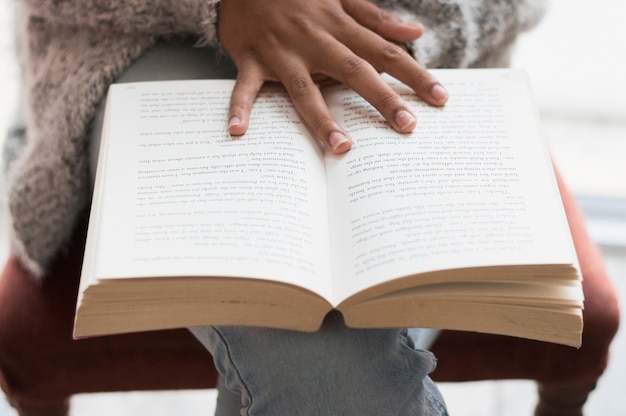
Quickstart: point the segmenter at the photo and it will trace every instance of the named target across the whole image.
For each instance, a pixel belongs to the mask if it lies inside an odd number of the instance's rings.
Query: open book
[[[343,85],[323,90],[330,109],[355,140],[352,150],[340,157],[325,151],[304,126],[281,87],[266,86],[254,106],[249,132],[235,141],[227,133],[227,106],[234,81],[208,80],[118,84],[110,87],[75,324],[75,337],[202,325],[245,325],[316,331],[329,309],[340,309],[349,327],[428,327],[497,333],[578,346],[581,338],[583,298],[577,261],[549,157],[525,74],[519,70],[433,70],[451,94],[444,108],[427,106],[399,82],[388,79],[418,114],[418,125],[411,135],[396,134],[370,105]]]

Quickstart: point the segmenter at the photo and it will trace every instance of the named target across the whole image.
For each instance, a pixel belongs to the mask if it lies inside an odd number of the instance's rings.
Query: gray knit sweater
[[[219,46],[216,34],[217,6],[220,0],[112,0],[102,1],[80,0],[19,0],[18,5],[18,51],[22,72],[26,142],[8,173],[9,204],[12,222],[12,250],[27,268],[38,278],[43,277],[49,264],[68,242],[79,217],[88,207],[90,199],[86,134],[91,120],[110,83],[134,60],[161,38],[171,36],[193,36],[207,45]],[[543,13],[543,0],[376,0],[378,4],[404,18],[422,21],[426,33],[413,44],[416,59],[428,67],[466,67],[505,65],[510,47],[519,33],[533,26]]]

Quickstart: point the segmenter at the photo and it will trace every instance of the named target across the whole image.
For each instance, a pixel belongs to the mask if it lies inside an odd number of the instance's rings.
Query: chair
[[[78,393],[142,390],[203,389],[216,387],[217,373],[210,356],[188,331],[184,329],[110,336],[79,340],[72,340],[73,318],[86,230],[86,220],[80,222],[70,246],[57,258],[43,284],[37,285],[14,257],[10,254],[0,278],[0,384],[8,399],[21,416],[62,416],[67,414],[69,398]],[[438,368],[433,374],[434,380],[452,382],[475,380],[526,379],[538,381],[539,401],[535,415],[580,415],[580,409],[607,365],[610,343],[619,325],[619,312],[616,295],[604,268],[599,251],[586,233],[581,213],[559,177],[561,191],[584,277],[583,286],[586,298],[583,343],[580,349],[509,337],[454,331],[443,331],[431,349],[438,357]]]

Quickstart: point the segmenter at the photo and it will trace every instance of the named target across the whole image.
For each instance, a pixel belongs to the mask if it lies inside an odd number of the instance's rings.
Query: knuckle
[[[289,26],[294,27],[304,34],[310,37],[311,36],[315,35],[317,31],[317,27],[312,21],[308,15],[297,14],[286,16],[286,18],[289,22]]]
[[[364,60],[355,55],[353,56],[347,57],[341,61],[341,65],[340,70],[342,75],[345,79],[349,79],[357,76],[366,72],[369,68],[369,64]]]
[[[244,90],[248,90],[254,87],[258,81],[257,80],[254,76],[250,75],[240,74],[237,78],[236,83],[237,87],[240,91]]]
[[[334,123],[333,119],[326,115],[320,115],[314,119],[311,125],[311,128],[325,137],[327,132],[331,130]]]
[[[381,26],[382,26],[394,20],[395,20],[395,18],[384,10],[383,9],[377,8],[374,14],[375,30],[379,30]]]
[[[377,7],[369,12],[368,26],[371,30],[377,33],[384,31],[390,27],[390,25],[398,20],[395,16],[380,8]]]
[[[383,111],[398,107],[400,103],[398,98],[395,94],[390,92],[382,93],[378,98],[378,102],[379,108]]]
[[[405,58],[406,54],[402,47],[396,44],[391,43],[387,42],[387,44],[383,47],[382,52],[383,59],[387,62],[391,63],[395,63]]]
[[[292,97],[295,99],[306,97],[310,94],[314,85],[310,79],[302,76],[298,76],[291,79],[289,83]]]
[[[244,112],[248,112],[251,108],[251,107],[247,101],[235,101],[230,103],[230,109],[232,113],[236,113],[238,114]]]

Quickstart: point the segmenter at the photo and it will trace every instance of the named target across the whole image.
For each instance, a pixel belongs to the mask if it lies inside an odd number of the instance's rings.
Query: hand
[[[275,81],[282,83],[288,92],[297,111],[316,136],[334,153],[343,153],[350,148],[352,142],[349,135],[331,116],[315,81],[321,77],[328,77],[348,85],[374,106],[395,130],[404,133],[412,131],[416,123],[415,117],[397,94],[381,78],[378,72],[386,72],[408,85],[424,100],[433,105],[443,105],[447,99],[447,93],[434,77],[397,44],[416,39],[423,33],[421,25],[404,23],[365,0],[223,0],[220,8],[218,33],[222,44],[237,66],[238,74],[231,98],[229,113],[229,132],[233,135],[243,135],[248,127],[251,108],[264,82]]]

